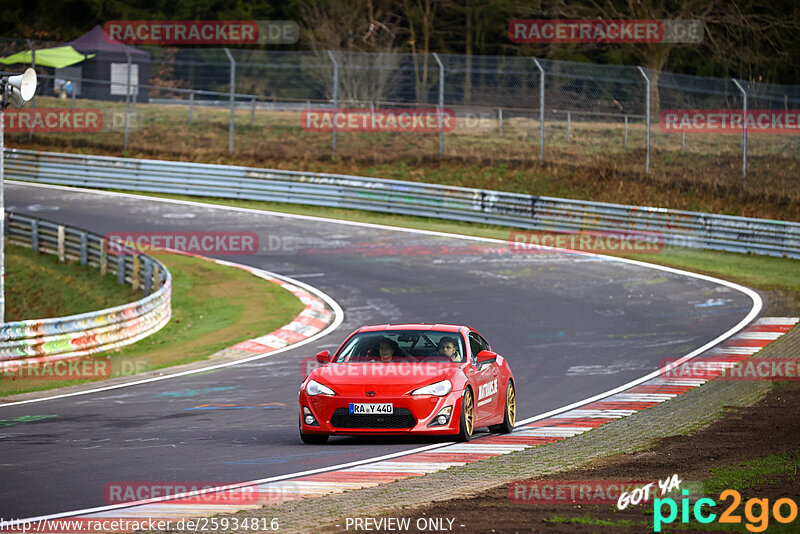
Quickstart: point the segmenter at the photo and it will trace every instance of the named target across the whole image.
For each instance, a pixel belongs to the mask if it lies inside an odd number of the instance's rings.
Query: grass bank
[[[25,247],[9,244],[5,248],[5,295],[6,299],[5,322],[65,316],[82,313],[120,305],[140,298],[140,293],[132,290],[129,285],[121,285],[116,282],[115,276],[109,274],[101,277],[98,269],[76,263],[60,263],[56,255],[40,254]]]
[[[218,265],[212,262],[192,257],[162,254],[157,256],[173,274],[172,319],[162,330],[132,345],[105,353],[111,356],[113,377],[128,375],[201,360],[218,351],[239,341],[268,333],[288,323],[303,309],[303,305],[294,295],[275,284],[264,281],[243,270]],[[0,397],[82,383],[87,381],[25,380],[0,380]],[[87,270],[83,291],[91,293],[89,286],[100,280],[96,270],[79,266],[59,264],[52,256],[31,254],[34,261],[49,266],[60,281],[65,275],[61,271]],[[42,288],[41,294],[57,300],[67,301],[79,294],[75,288],[61,283],[53,284],[53,278],[32,277],[31,282]],[[142,294],[129,292],[128,298],[118,298],[117,304],[136,300]],[[125,291],[125,286],[117,286],[113,276],[108,276],[111,286],[108,290]],[[86,311],[103,308],[92,301],[91,305],[82,304]],[[9,265],[9,271],[20,267]],[[59,316],[48,312],[47,316]]]

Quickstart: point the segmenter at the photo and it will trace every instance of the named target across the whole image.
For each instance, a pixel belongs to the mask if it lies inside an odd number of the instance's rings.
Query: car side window
[[[483,346],[482,350],[487,350],[491,351],[492,350],[490,346],[486,340],[481,336],[478,334],[476,334],[479,340],[482,344]]]
[[[473,362],[477,359],[477,354],[483,350],[488,350],[488,345],[478,334],[474,332],[469,332],[469,339],[470,347],[472,354],[472,358]]]

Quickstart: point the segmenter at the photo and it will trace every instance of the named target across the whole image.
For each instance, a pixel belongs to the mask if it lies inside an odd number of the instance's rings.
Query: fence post
[[[571,115],[570,111],[567,111],[567,141],[571,143]]]
[[[235,60],[227,47],[223,48],[230,62],[230,112],[229,135],[229,153],[232,154],[234,150],[234,128],[235,106]]]
[[[651,128],[651,101],[650,80],[642,67],[638,66],[637,68],[645,80],[646,84],[646,164],[645,168],[646,174],[649,174],[650,166],[650,148],[651,142],[650,138]]]
[[[252,98],[251,116],[250,119],[250,125],[252,126],[254,125],[254,121],[256,108],[256,98],[254,95]]]
[[[686,129],[685,124],[682,129],[682,135],[681,148],[681,152],[684,152],[685,148],[686,138]]]
[[[624,132],[624,146],[627,146],[628,142],[628,117],[626,114],[624,117],[624,125],[625,123]]]
[[[337,133],[336,124],[336,120],[338,116],[338,63],[333,55],[332,51],[328,50],[327,53],[333,65],[333,96],[334,112],[332,132],[332,157],[336,158]]]
[[[194,91],[190,91],[189,102],[189,113],[188,122],[191,124],[193,121],[194,96]]]
[[[445,72],[444,67],[437,53],[433,53],[433,56],[439,67],[439,95],[437,107],[437,123],[439,131],[439,154],[441,158],[444,154],[444,133],[442,121],[442,116],[444,104],[444,94]]]
[[[502,108],[498,108],[498,119],[499,137],[503,137],[503,115]]]
[[[132,64],[130,52],[128,50],[127,45],[122,47],[127,59],[127,77],[125,99],[125,112],[124,135],[124,150],[128,150],[129,140],[129,115],[130,117],[129,109],[130,93],[131,89],[130,85],[131,79],[131,72]]]
[[[748,104],[748,96],[746,91],[736,78],[732,78],[733,83],[738,87],[742,94],[743,98],[743,113],[742,122],[743,126],[742,131],[742,189],[746,188],[747,155],[747,126]]]
[[[533,60],[540,73],[540,149],[539,160],[543,162],[544,142],[544,117],[545,95],[545,74],[544,70],[537,59],[534,56]]]

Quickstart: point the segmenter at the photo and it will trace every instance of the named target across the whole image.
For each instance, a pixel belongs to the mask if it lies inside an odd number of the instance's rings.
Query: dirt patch
[[[760,401],[752,406],[739,409],[693,435],[667,437],[650,450],[607,458],[593,462],[584,468],[571,470],[536,479],[543,480],[630,481],[664,479],[676,473],[683,481],[704,481],[712,476],[712,468],[730,466],[776,454],[796,453],[800,448],[800,412],[796,409],[800,402],[800,383],[790,383],[777,385]],[[407,510],[385,516],[412,518],[412,524],[420,517],[437,518],[456,518],[457,532],[491,532],[502,533],[535,532],[570,533],[609,532],[652,532],[652,505],[631,506],[621,512],[612,504],[519,504],[510,502],[508,484],[469,498],[451,500],[416,509],[411,513]],[[752,497],[775,499],[787,497],[798,503],[800,492],[800,474],[795,470],[793,474],[772,477],[753,487],[741,490],[743,502]],[[698,530],[692,528],[700,526],[694,521],[680,529],[678,519],[672,527],[666,525],[662,531],[700,532],[728,530],[715,521]],[[740,531],[746,532],[744,515]],[[772,518],[768,532],[777,525]],[[719,494],[710,495],[720,504]],[[743,504],[737,509],[739,514],[743,513]],[[796,521],[787,527],[798,528]]]

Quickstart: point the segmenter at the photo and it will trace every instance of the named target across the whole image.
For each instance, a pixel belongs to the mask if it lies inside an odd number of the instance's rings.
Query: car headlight
[[[414,395],[423,395],[446,396],[452,389],[452,383],[448,380],[443,380],[414,390],[411,394]]]
[[[310,380],[306,385],[305,390],[307,395],[311,396],[320,395],[319,394],[333,396],[337,394],[330,388],[314,380]]]

